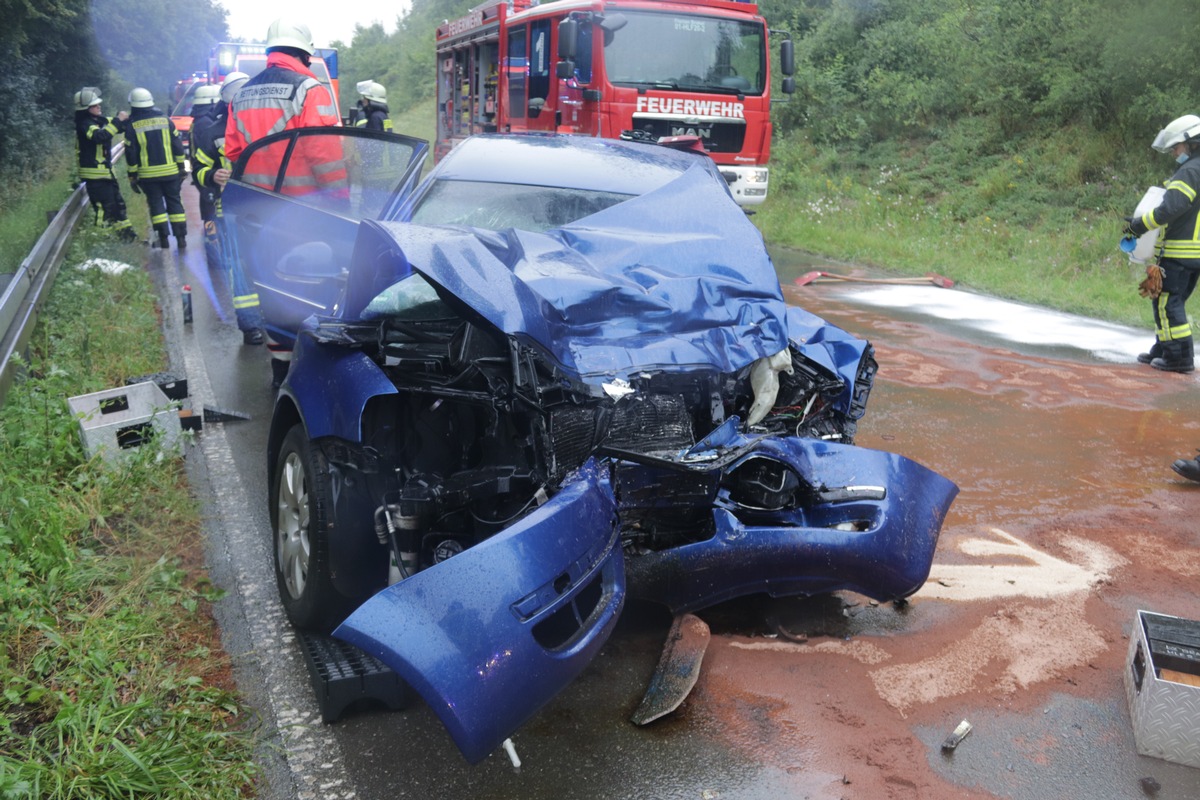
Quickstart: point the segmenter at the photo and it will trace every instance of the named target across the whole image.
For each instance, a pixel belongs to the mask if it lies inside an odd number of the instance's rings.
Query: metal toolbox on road
[[[107,461],[113,461],[153,439],[164,449],[173,449],[179,443],[181,428],[178,414],[179,402],[169,399],[156,383],[150,381],[69,398],[68,404],[72,413],[80,422],[83,447],[89,458],[100,452]]]
[[[1131,633],[1125,685],[1138,753],[1189,766],[1200,768],[1200,622],[1138,610]]]

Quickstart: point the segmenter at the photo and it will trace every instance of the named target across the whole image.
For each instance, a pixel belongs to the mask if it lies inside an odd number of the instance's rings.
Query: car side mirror
[[[278,262],[276,268],[277,272],[287,277],[312,280],[333,278],[341,275],[342,270],[335,262],[331,246],[325,242],[315,241],[299,245],[286,253]]]
[[[795,90],[795,79],[789,76],[783,80],[781,89],[784,94],[793,94]]]
[[[556,63],[556,77],[560,80],[568,80],[574,76],[575,64],[572,60],[563,60]]]
[[[781,42],[780,47],[780,55],[781,71],[783,75],[790,76],[794,74],[795,68],[794,43],[791,39],[786,39]]]

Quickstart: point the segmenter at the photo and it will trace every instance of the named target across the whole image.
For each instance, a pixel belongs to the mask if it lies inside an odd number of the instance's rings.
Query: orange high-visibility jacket
[[[230,105],[225,134],[225,156],[234,163],[248,145],[269,135],[294,128],[336,126],[341,122],[328,89],[295,57],[276,51],[268,54],[267,67],[243,86]],[[335,138],[321,137],[317,139],[302,139],[293,152],[281,190],[285,195],[304,195],[320,189],[346,190],[348,177],[340,144]],[[245,167],[240,179],[267,188],[273,188],[286,147],[268,147],[259,150]]]

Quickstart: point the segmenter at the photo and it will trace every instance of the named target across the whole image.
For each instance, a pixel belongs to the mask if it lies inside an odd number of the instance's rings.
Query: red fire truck
[[[552,131],[615,138],[624,134],[640,138],[697,136],[720,168],[740,205],[761,204],[767,195],[771,133],[771,72],[767,25],[754,3],[731,0],[556,0],[533,6],[531,0],[492,1],[438,27],[437,136],[435,158],[445,154],[461,139],[478,132]],[[793,44],[787,37],[780,44],[780,73],[790,77],[794,65]],[[794,79],[785,76],[780,87],[785,94],[793,91]]]

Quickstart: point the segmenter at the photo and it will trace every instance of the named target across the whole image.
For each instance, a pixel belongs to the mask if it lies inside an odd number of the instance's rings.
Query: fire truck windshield
[[[625,10],[621,12],[623,25],[605,25],[604,60],[608,79],[611,84],[645,86],[671,90],[752,95],[762,95],[765,82],[765,32],[762,24],[700,15]]]

